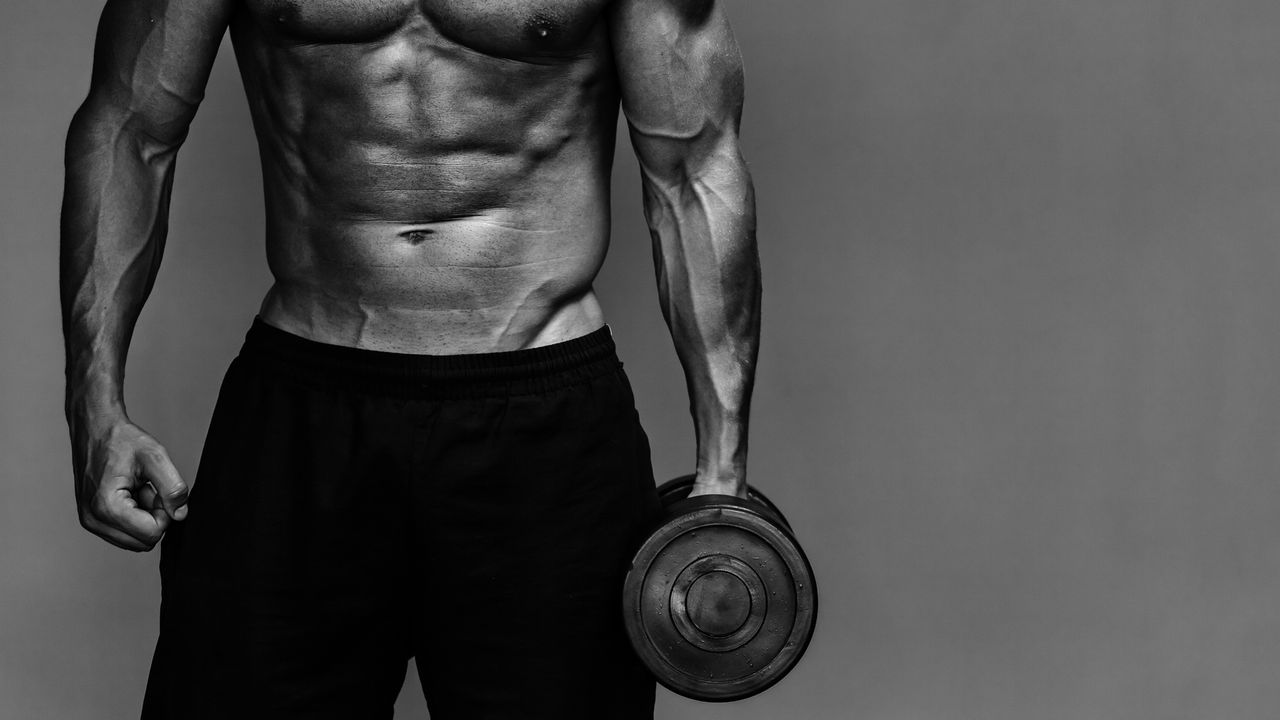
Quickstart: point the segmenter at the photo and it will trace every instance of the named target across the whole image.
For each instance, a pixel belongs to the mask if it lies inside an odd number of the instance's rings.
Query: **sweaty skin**
[[[274,281],[260,315],[270,325],[317,341],[384,351],[441,354],[505,351],[551,344],[590,333],[606,321],[592,288],[609,241],[609,180],[618,107],[624,108],[640,164],[662,308],[686,376],[698,442],[696,492],[744,493],[747,419],[758,345],[760,292],[752,184],[737,143],[742,97],[741,61],[727,21],[713,0],[107,0],[99,28],[91,89],[69,129],[62,231],[62,297],[67,356],[67,410],[82,525],[117,545],[141,551],[156,544],[170,520],[183,518],[187,488],[158,442],[127,419],[123,398],[124,362],[133,328],[155,278],[164,246],[175,159],[199,103],[223,33],[231,33],[260,148],[265,189],[267,254]]]

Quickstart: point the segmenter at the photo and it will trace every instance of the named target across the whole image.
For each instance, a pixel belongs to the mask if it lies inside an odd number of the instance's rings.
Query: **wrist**
[[[721,484],[741,482],[745,483],[747,459],[747,445],[744,425],[721,425],[720,431],[707,438],[699,438],[695,471],[698,479]]]
[[[699,463],[695,471],[694,494],[715,494],[745,497],[747,489],[745,459],[741,461],[724,464],[707,464]]]
[[[96,392],[73,391],[68,389],[65,408],[67,420],[73,431],[86,432],[92,435],[108,429],[128,420],[122,397],[119,393],[102,391]]]

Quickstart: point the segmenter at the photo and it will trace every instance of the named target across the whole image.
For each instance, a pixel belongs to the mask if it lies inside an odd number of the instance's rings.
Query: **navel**
[[[401,233],[401,236],[411,245],[416,246],[425,242],[435,231],[428,229],[416,229]]]

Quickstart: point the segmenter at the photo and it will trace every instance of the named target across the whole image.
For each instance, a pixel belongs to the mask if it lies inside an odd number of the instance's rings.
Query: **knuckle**
[[[150,548],[156,546],[164,536],[166,527],[164,523],[161,523],[156,526],[147,529],[144,535],[138,539]]]
[[[111,515],[111,509],[105,495],[98,493],[93,496],[89,503],[87,514],[94,520],[99,521],[108,519]]]
[[[81,523],[82,528],[91,534],[114,545],[120,545],[129,549],[134,549],[126,545],[122,545],[120,540],[114,538],[109,526],[91,517],[86,516],[82,518]]]

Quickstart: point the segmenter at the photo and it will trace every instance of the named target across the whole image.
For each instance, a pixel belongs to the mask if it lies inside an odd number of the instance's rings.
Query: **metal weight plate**
[[[679,500],[687,498],[692,490],[696,475],[690,474],[668,481],[659,486],[657,490],[661,502],[665,508]],[[761,505],[776,516],[789,531],[791,529],[789,523],[778,507],[759,490],[753,486],[748,485],[748,499]]]
[[[678,694],[704,701],[731,701],[755,695],[773,685],[795,666],[806,649],[816,622],[817,595],[811,566],[791,532],[759,504],[733,497],[713,495],[677,500],[667,508],[666,518],[637,552],[624,585],[624,620],[633,648],[660,683]]]

